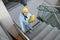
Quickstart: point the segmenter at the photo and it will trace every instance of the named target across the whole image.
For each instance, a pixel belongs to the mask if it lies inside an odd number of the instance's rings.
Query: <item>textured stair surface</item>
[[[9,9],[17,5],[19,3],[17,2],[9,2],[6,6],[7,9]]]
[[[54,40],[57,35],[59,34],[59,30],[55,27],[44,39],[42,40]]]
[[[28,7],[30,12],[36,16],[37,16],[38,11],[37,8],[38,6],[42,4],[43,0],[37,0],[39,1],[35,0],[32,0],[27,3],[27,7]]]
[[[54,39],[56,40],[60,40],[60,34]]]
[[[41,40],[54,28],[50,25],[49,25],[39,33],[33,40]]]
[[[45,22],[43,23],[38,26],[37,27],[37,28],[33,30],[29,35],[27,32],[27,36],[31,39],[33,39],[36,35],[37,37],[37,33],[38,35],[47,25]]]

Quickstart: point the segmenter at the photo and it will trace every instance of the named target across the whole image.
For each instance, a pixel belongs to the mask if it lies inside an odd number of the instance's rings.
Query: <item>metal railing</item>
[[[60,26],[60,21],[57,15],[59,11],[56,9],[56,6],[45,6],[45,5],[41,5],[38,7],[38,17],[40,17],[42,20],[50,24],[50,22],[51,22],[52,25],[54,26],[54,25],[56,26],[56,25],[59,25]],[[57,22],[55,24],[52,22],[52,19],[54,22]],[[59,7],[58,5],[57,7]],[[52,18],[53,17],[53,19]],[[50,21],[49,21],[50,20]],[[55,21],[54,20],[55,20]],[[49,22],[48,21],[49,21]],[[57,24],[58,23],[58,24]],[[55,25],[56,24],[56,25]]]

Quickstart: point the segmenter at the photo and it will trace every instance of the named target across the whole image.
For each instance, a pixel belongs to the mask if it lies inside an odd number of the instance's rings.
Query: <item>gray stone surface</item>
[[[42,40],[54,40],[57,35],[58,35],[60,31],[55,27],[44,39]]]
[[[60,40],[60,34],[54,39],[56,40]]]
[[[42,23],[34,29],[30,34],[27,34],[27,36],[31,39],[32,39],[38,35],[47,25],[46,23]]]
[[[42,40],[45,36],[49,34],[50,30],[51,32],[53,28],[51,25],[49,25],[39,33],[33,40]]]
[[[27,3],[27,7],[28,7],[30,12],[36,16],[37,16],[38,11],[37,8],[38,6],[42,4],[43,0],[32,0]]]
[[[15,22],[17,24],[20,26],[20,24],[18,22],[20,13],[22,12],[23,5],[20,4],[20,3],[16,3],[18,4],[13,7],[9,9],[8,10],[8,11],[12,18]]]
[[[19,3],[17,2],[8,2],[10,3],[6,4],[6,8],[9,9],[17,5]]]

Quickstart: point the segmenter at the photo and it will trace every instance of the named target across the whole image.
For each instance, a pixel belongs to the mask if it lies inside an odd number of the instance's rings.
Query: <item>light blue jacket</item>
[[[29,13],[28,12],[27,17],[25,21],[24,16],[21,12],[19,18],[19,23],[22,31],[25,31],[25,29],[24,25],[28,25],[29,24],[28,21],[31,15],[31,13]]]

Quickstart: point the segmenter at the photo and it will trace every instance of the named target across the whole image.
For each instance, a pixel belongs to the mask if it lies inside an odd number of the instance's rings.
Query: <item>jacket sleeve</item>
[[[20,14],[19,21],[20,27],[22,31],[25,31],[25,28],[24,28],[22,16]]]
[[[24,26],[22,22],[20,22],[21,30],[24,31],[25,31],[25,30]]]

